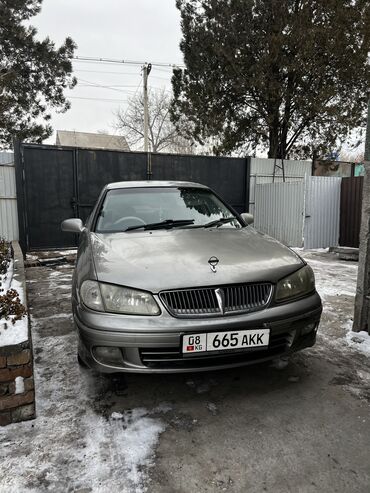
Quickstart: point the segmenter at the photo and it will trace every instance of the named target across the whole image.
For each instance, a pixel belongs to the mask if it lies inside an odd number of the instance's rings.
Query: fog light
[[[93,355],[97,361],[103,364],[117,366],[123,366],[123,361],[122,354],[120,348],[114,347],[93,347]]]
[[[315,329],[316,325],[316,323],[311,323],[305,326],[301,329],[301,335],[303,335],[307,334],[311,332]]]

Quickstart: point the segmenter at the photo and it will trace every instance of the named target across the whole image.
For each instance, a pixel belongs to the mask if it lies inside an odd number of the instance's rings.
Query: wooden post
[[[361,226],[360,235],[359,258],[359,264],[354,314],[353,331],[366,331],[370,332],[370,245],[370,95],[369,93],[368,106],[367,127],[365,143],[365,150],[364,163],[365,173],[363,185]]]

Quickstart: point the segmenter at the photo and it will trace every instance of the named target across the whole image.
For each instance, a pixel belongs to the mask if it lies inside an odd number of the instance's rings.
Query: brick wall
[[[35,405],[34,390],[33,369],[30,342],[27,341],[22,344],[0,347],[0,426],[29,419],[35,418]]]
[[[32,342],[29,325],[28,323],[28,339],[21,343],[5,346],[0,346],[0,426],[4,426],[12,423],[35,418],[35,397],[33,371],[33,359]],[[18,242],[12,242],[14,257],[14,272],[17,276],[17,280],[22,284],[23,290],[27,299],[26,292],[25,272],[23,258]],[[8,330],[12,330],[10,326]],[[26,298],[24,301],[26,305]]]

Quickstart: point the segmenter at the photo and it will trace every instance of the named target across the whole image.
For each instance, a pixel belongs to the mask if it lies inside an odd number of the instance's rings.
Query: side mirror
[[[242,213],[241,216],[244,221],[247,225],[250,225],[254,223],[254,216],[252,214],[248,213]]]
[[[78,218],[70,218],[72,219],[67,219],[62,222],[61,225],[61,230],[65,232],[77,233],[78,234],[84,231],[85,228],[84,228],[82,220]]]

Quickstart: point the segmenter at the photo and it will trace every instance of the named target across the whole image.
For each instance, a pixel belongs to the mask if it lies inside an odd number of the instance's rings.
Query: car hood
[[[156,293],[162,290],[261,281],[269,281],[274,283],[297,269],[303,262],[296,254],[273,238],[259,233],[251,227],[239,229],[224,228],[200,229],[180,229],[107,234],[91,233],[91,245],[96,275],[99,281],[128,286]],[[213,255],[220,260],[214,273],[211,268],[208,261]]]

